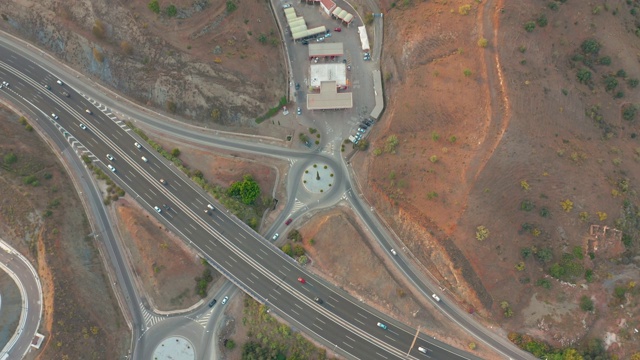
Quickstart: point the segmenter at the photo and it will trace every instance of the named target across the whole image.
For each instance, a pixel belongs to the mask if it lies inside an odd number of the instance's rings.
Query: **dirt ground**
[[[556,9],[536,1],[508,2],[495,0],[472,4],[467,15],[462,14],[463,1],[443,1],[412,3],[387,10],[384,39],[404,39],[396,42],[385,42],[383,66],[386,82],[387,106],[383,120],[373,129],[372,148],[384,149],[387,136],[395,134],[400,141],[395,154],[361,155],[354,158],[368,199],[430,271],[440,270],[438,275],[459,298],[466,299],[489,320],[500,323],[504,328],[533,334],[556,345],[573,345],[593,337],[607,338],[612,351],[623,359],[640,347],[629,333],[639,323],[637,295],[626,293],[631,305],[620,312],[613,299],[612,286],[602,286],[607,277],[638,268],[637,245],[624,253],[597,252],[593,263],[586,258],[581,265],[597,274],[592,284],[578,277],[578,286],[571,287],[554,280],[550,291],[533,285],[547,275],[549,266],[531,259],[525,261],[525,271],[516,270],[522,247],[553,248],[555,263],[575,246],[582,246],[586,255],[590,224],[620,226],[623,200],[634,202],[639,168],[636,155],[638,122],[621,119],[625,108],[640,101],[638,91],[626,82],[640,76],[637,60],[638,41],[632,30],[632,8],[622,1],[609,4],[555,2]],[[592,37],[601,44],[600,57],[610,56],[611,65],[591,65],[593,84],[581,84],[576,77],[577,70],[584,66],[571,59],[580,49],[581,42]],[[593,298],[598,309],[595,315],[581,311],[576,305],[583,294]],[[543,13],[547,24],[527,33],[523,24],[540,19]],[[507,300],[516,314],[506,320],[498,303]],[[616,75],[619,84],[615,90],[606,91],[603,79]],[[598,123],[585,114],[597,104],[604,120]],[[491,235],[481,243],[476,238],[476,227],[484,225]],[[569,199],[574,207],[567,213],[560,204]],[[525,199],[534,205],[531,211],[520,210]],[[478,45],[479,38],[488,39],[486,49]],[[525,223],[539,231],[522,231]]]
[[[0,106],[0,153],[2,157],[0,173],[3,195],[0,199],[0,235],[34,263],[41,279],[44,295],[44,316],[40,330],[46,337],[42,349],[31,354],[28,358],[55,359],[113,359],[127,353],[130,337],[130,333],[111,288],[82,205],[63,167],[47,145],[33,132],[29,132],[18,121],[19,116]],[[34,174],[37,183],[25,184],[25,179]],[[12,152],[18,160],[12,164],[7,156]]]

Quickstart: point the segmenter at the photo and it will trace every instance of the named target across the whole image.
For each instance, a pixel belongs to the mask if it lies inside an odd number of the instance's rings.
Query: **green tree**
[[[370,25],[372,24],[374,20],[374,16],[372,12],[368,12],[365,14],[365,18],[364,21],[366,25]]]
[[[581,48],[584,53],[587,54],[596,54],[599,52],[601,45],[596,40],[592,39],[587,39],[581,44]]]
[[[290,244],[285,244],[281,249],[284,253],[291,257],[293,254],[292,248]]]
[[[157,14],[161,13],[160,12],[160,6],[158,0],[151,0],[148,4],[148,8],[153,12]]]
[[[236,346],[235,341],[231,339],[227,339],[225,343],[225,348],[230,349],[228,350],[233,350]]]
[[[585,68],[580,68],[582,69],[578,70],[577,77],[580,83],[586,84],[587,83],[591,80],[592,73],[587,69]]]
[[[260,195],[260,189],[259,184],[255,181],[251,175],[245,175],[242,181],[233,182],[227,191],[229,196],[235,197],[240,199],[242,203],[248,205],[252,205],[255,201]]]
[[[527,32],[531,32],[535,29],[536,25],[534,21],[529,21],[524,24],[524,28]]]
[[[229,14],[237,9],[237,6],[234,1],[230,0],[227,0],[226,5],[226,9]]]
[[[4,160],[5,165],[10,165],[16,163],[18,159],[17,158],[16,154],[12,152],[10,152],[6,154],[5,153]]]
[[[303,256],[305,253],[305,251],[303,247],[299,244],[295,244],[293,248],[293,254],[296,256]]]
[[[179,157],[181,153],[179,149],[178,148],[174,148],[173,150],[172,148],[171,154],[172,156],[177,158],[178,157]]]
[[[165,10],[165,14],[169,17],[175,17],[177,14],[177,9],[175,5],[171,4],[172,5],[167,6]]]
[[[587,312],[595,310],[594,309],[594,303],[591,299],[591,298],[585,295],[581,297],[580,302],[580,307],[583,311]]]

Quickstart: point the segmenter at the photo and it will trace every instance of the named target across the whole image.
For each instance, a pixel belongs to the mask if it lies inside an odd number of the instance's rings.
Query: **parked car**
[[[298,279],[299,282],[304,284],[305,282],[306,284],[306,280],[304,278],[300,277]]]
[[[298,90],[300,89],[300,84],[298,83],[295,84],[295,89]]]
[[[308,45],[309,43],[309,42],[305,40],[306,41],[302,41],[302,45]]]
[[[297,115],[301,115],[301,109],[299,106],[297,109]]]
[[[291,224],[292,220],[292,218],[288,218],[290,219],[286,220],[285,225],[287,225]]]
[[[347,65],[346,69],[348,70],[346,71],[350,71],[351,69],[351,65]]]
[[[287,3],[288,4],[284,4],[283,7],[285,9],[292,7],[292,5]]]
[[[378,321],[377,326],[385,330],[387,330],[388,329],[386,325],[380,322],[379,323]]]
[[[341,32],[342,29],[339,27],[338,27],[334,29],[334,31],[339,32]]]
[[[331,37],[333,35],[330,33],[328,33],[324,36],[327,38]]]
[[[289,114],[289,112],[286,106],[283,106],[283,115],[285,116]]]

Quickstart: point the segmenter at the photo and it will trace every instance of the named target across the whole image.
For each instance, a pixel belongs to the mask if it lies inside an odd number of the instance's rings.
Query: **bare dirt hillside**
[[[384,38],[401,40],[385,42],[383,66],[388,102],[385,117],[374,132],[373,153],[357,158],[370,198],[404,241],[432,271],[437,271],[457,295],[509,330],[532,334],[557,346],[573,346],[594,338],[602,339],[609,351],[625,359],[640,348],[633,331],[639,326],[638,290],[634,279],[640,266],[637,213],[640,148],[637,110],[640,103],[638,52],[640,45],[638,26],[640,6],[637,1],[595,2],[553,1],[493,1],[476,2],[442,1],[394,4],[387,9]]]
[[[159,14],[153,13],[146,0],[121,1],[92,0],[44,1],[17,0],[2,3],[0,29],[6,30],[47,50],[71,66],[130,98],[183,116],[197,123],[214,123],[235,126],[253,126],[255,117],[277,103],[279,98],[284,96],[285,84],[283,54],[278,37],[278,29],[267,2],[253,2],[210,0],[196,0],[158,1]],[[175,6],[175,16],[171,16],[170,4]]]

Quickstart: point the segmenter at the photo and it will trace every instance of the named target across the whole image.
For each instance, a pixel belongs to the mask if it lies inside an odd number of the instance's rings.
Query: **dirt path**
[[[499,53],[497,49],[498,43],[499,17],[504,0],[489,0],[483,6],[478,8],[478,25],[481,36],[489,40],[489,48],[485,50],[482,60],[485,70],[485,76],[489,93],[487,112],[488,123],[484,140],[471,160],[465,175],[468,184],[474,184],[490,158],[499,144],[509,124],[511,113],[499,57]]]

